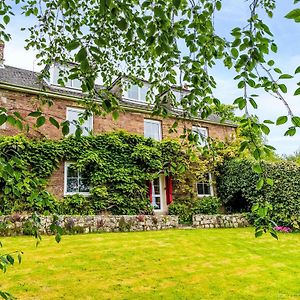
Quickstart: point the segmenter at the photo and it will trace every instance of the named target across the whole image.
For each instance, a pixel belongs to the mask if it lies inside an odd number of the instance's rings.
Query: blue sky
[[[274,35],[274,39],[278,46],[278,53],[270,56],[270,59],[274,59],[277,66],[283,70],[283,73],[289,73],[293,74],[296,66],[300,65],[300,24],[283,18],[289,11],[296,7],[291,0],[278,1],[273,19],[267,19],[267,23]],[[32,20],[19,15],[18,16],[16,11],[16,16],[9,25],[8,28],[12,35],[12,41],[6,44],[5,53],[5,63],[9,65],[32,70],[40,70],[36,63],[34,51],[26,51],[24,48],[24,39],[27,37],[20,31],[20,27],[25,27],[29,25]],[[243,0],[224,0],[222,11],[216,14],[215,20],[216,32],[222,36],[229,37],[230,29],[244,24],[249,15],[248,6],[248,2]],[[218,83],[218,87],[214,94],[226,103],[231,103],[236,98],[241,95],[242,91],[236,88],[236,83],[231,79],[235,76],[233,72],[223,68],[220,64],[212,71]],[[300,149],[300,131],[293,137],[284,137],[283,135],[288,126],[272,126],[270,135],[267,137],[268,143],[276,147],[279,154],[290,154]],[[263,92],[255,93],[260,95],[258,101],[259,109],[251,111],[258,115],[261,120],[268,119],[274,120],[281,115],[286,115],[286,111],[284,105],[278,100]],[[288,91],[286,98],[296,116],[300,116],[300,96],[294,97],[293,93],[300,78],[300,73],[297,78],[290,80],[286,80]]]

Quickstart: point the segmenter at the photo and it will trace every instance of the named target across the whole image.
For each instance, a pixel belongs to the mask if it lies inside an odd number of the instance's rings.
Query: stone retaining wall
[[[193,218],[193,227],[198,228],[229,228],[246,227],[250,225],[248,221],[244,215],[240,214],[233,214],[231,215],[194,215]]]
[[[146,215],[122,215],[124,216],[116,215],[92,215],[90,216],[58,216],[57,224],[63,228],[65,233],[81,233],[102,232],[137,231],[160,230],[164,229],[177,228],[178,226],[178,217],[171,215],[156,216]],[[0,216],[0,235],[5,235],[26,234],[26,229],[30,228],[29,216],[15,215],[10,216]],[[40,232],[44,234],[51,234],[50,226],[53,222],[53,216],[40,216],[41,221]]]

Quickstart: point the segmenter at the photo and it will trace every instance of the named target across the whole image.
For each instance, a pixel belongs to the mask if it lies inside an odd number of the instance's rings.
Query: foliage
[[[300,171],[299,166],[291,162],[282,161],[280,162],[266,162],[262,165],[265,170],[264,177],[272,177],[271,185],[265,185],[259,190],[256,188],[259,175],[254,170],[256,163],[248,160],[232,160],[226,162],[220,169],[220,175],[217,181],[217,187],[222,201],[227,210],[232,211],[250,211],[250,207],[255,204],[261,205],[264,210],[264,204],[268,206],[268,214],[272,220],[279,225],[296,226],[296,224],[292,225],[292,223],[297,223],[297,217],[299,213],[300,201],[300,193],[299,189],[300,179]],[[255,206],[257,211],[258,206]]]
[[[296,151],[293,153],[295,154],[284,156],[284,159],[297,163],[299,166],[300,164],[300,150]]]
[[[94,214],[94,212],[91,201],[88,197],[79,194],[75,194],[73,195],[67,196],[62,200],[60,204],[59,209],[60,214],[69,215],[90,215]]]
[[[212,197],[204,197],[200,199],[199,200],[196,204],[193,210],[193,214],[218,214],[220,211],[221,206],[221,202],[219,198],[211,196]]]
[[[198,214],[215,214],[220,213],[221,206],[221,202],[219,198],[210,196],[212,197],[206,197],[195,199],[189,199],[185,200],[179,199],[175,199],[173,203],[169,207],[169,215],[178,215],[179,219],[179,223],[184,224],[191,224],[193,215]]]
[[[167,175],[172,175],[173,179],[181,185],[181,192],[189,191],[195,195],[194,183],[200,180],[207,171],[210,160],[200,158],[201,153],[193,146],[182,144],[178,141],[169,139],[158,142],[148,138],[121,131],[92,136],[76,138],[72,137],[57,141],[41,140],[28,140],[24,136],[6,137],[0,137],[0,160],[2,168],[0,174],[0,183],[4,192],[0,194],[1,213],[9,214],[15,211],[34,211],[42,213],[81,214],[91,214],[108,211],[114,214],[152,214],[152,209],[148,197],[148,181],[158,177],[162,171]],[[78,195],[67,196],[61,201],[57,201],[49,192],[45,191],[48,178],[63,160],[73,162],[73,168],[80,171],[91,187],[89,197]]]

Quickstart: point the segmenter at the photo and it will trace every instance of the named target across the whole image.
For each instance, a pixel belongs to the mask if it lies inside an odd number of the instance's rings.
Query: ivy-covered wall
[[[148,181],[158,177],[162,171],[180,181],[190,169],[191,165],[195,163],[195,155],[191,155],[191,150],[186,151],[181,143],[175,140],[164,140],[160,142],[141,136],[120,131],[93,136],[77,138],[73,137],[55,141],[45,139],[39,140],[30,140],[22,136],[0,137],[0,213],[7,214],[17,211],[32,211],[68,214],[91,214],[106,211],[116,214],[145,214],[153,212],[149,202],[148,191]],[[88,179],[88,183],[91,187],[89,198],[77,195],[67,197],[62,201],[58,201],[46,188],[50,177],[63,161],[73,162],[74,169],[80,170],[84,177]]]
[[[267,202],[271,204],[273,208],[272,213],[272,219],[280,225],[287,225],[297,227],[300,222],[300,166],[292,162],[282,161],[270,163],[264,163],[263,168],[266,176],[273,179],[273,186],[265,184],[261,190],[257,190],[256,186],[259,175],[253,171],[253,162],[246,160],[231,160],[224,163],[220,169],[220,175],[217,182],[217,188],[221,199],[227,210],[233,212],[246,211],[250,211],[251,206],[256,203],[262,203]]]

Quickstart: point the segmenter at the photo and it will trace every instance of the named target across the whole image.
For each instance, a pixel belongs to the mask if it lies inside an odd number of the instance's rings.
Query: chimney
[[[5,44],[1,39],[0,41],[0,68],[4,68],[4,52]]]

